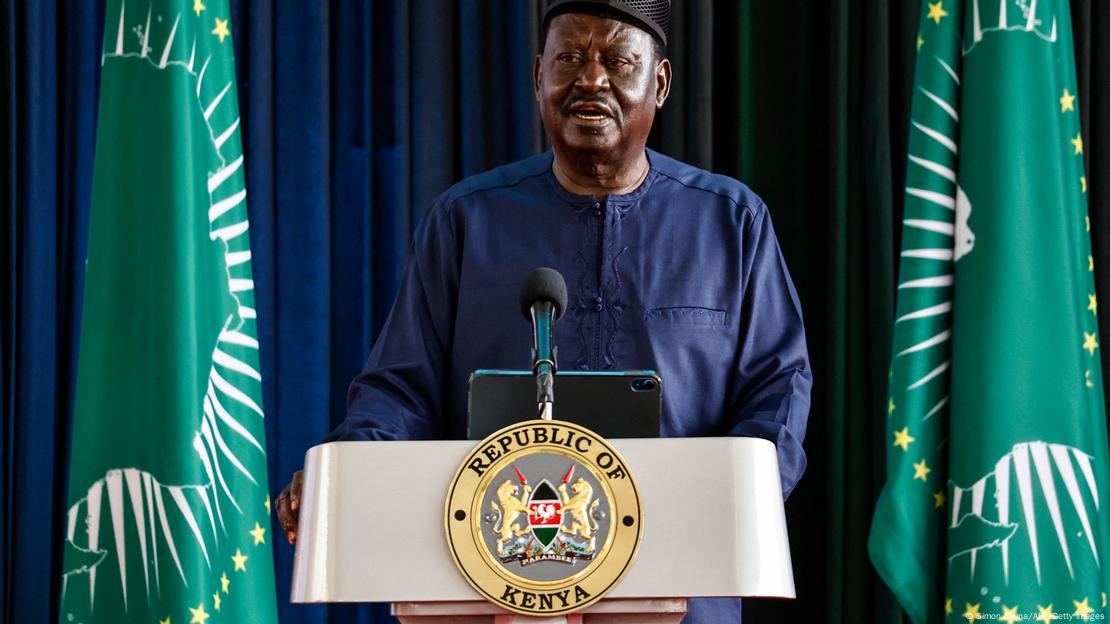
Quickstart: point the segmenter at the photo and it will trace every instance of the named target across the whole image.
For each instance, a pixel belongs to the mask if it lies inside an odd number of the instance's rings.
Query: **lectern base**
[[[566,616],[536,617],[513,614],[484,601],[422,602],[401,602],[392,604],[392,614],[403,624],[678,624],[687,612],[687,602],[686,598],[660,599],[615,599],[604,599],[580,612]]]

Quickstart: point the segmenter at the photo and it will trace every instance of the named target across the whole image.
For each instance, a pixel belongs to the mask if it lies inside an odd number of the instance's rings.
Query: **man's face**
[[[653,122],[656,109],[665,101],[670,85],[670,68],[668,60],[654,58],[652,36],[640,28],[615,20],[586,14],[570,13],[552,18],[543,54],[535,62],[535,87],[542,120],[551,142],[559,152],[586,155],[610,154],[615,160],[633,157],[642,151]]]

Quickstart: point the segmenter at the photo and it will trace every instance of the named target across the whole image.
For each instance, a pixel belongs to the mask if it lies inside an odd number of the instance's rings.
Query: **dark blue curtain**
[[[531,86],[541,0],[232,1],[231,27],[237,55],[265,395],[271,492],[277,493],[311,447],[344,415],[346,386],[361,367],[394,299],[413,228],[434,196],[461,178],[544,148]],[[815,376],[813,410],[806,446],[811,468],[787,503],[799,600],[794,602],[747,601],[744,614],[753,621],[897,622],[902,618],[869,566],[864,545],[874,498],[883,480],[884,408],[904,156],[918,1],[675,0],[670,52],[677,80],[649,144],[686,162],[745,180],[767,201],[803,303]],[[0,5],[0,126],[6,153],[0,176],[5,211],[0,223],[0,368],[3,420],[0,436],[0,622],[49,622],[56,617],[69,440],[86,241],[103,17],[100,1],[3,0]],[[1110,132],[1110,49],[1096,36],[1110,26],[1110,10],[1094,0],[1074,0],[1084,129],[1091,172],[1110,161]],[[287,604],[292,548],[274,543],[282,622],[386,621],[384,606],[304,607]],[[1101,292],[1109,291],[1110,186],[1089,174],[1092,226]]]
[[[0,622],[52,621],[58,593],[61,534],[57,530],[64,515],[68,446],[68,422],[72,409],[90,191],[102,21],[95,3],[5,2],[0,13],[0,124],[6,156],[0,170],[0,184],[5,212],[0,227],[0,374],[3,391],[3,429],[0,447],[0,555]]]
[[[231,18],[239,27],[236,39],[250,213],[264,384],[271,482],[275,493],[302,464],[304,453],[344,416],[347,385],[364,363],[373,340],[390,310],[408,251],[410,234],[434,196],[464,176],[532,154],[540,148],[538,122],[532,106],[531,62],[537,45],[534,2],[467,3],[345,0],[330,2],[237,4]],[[275,548],[279,601],[287,600],[293,549],[281,543]],[[282,621],[323,621],[325,609],[283,605]],[[332,607],[333,622],[388,610],[362,607]]]

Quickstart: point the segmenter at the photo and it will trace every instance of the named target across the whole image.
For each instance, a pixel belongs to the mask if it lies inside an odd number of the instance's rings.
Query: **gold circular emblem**
[[[585,428],[565,421],[529,420],[506,427],[487,437],[468,454],[452,480],[445,506],[445,533],[453,559],[468,582],[492,602],[508,610],[525,615],[559,615],[582,609],[603,597],[623,578],[635,557],[644,526],[638,487],[622,456],[600,436]]]

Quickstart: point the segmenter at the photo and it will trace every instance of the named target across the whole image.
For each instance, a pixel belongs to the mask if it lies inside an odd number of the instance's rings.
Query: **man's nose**
[[[608,89],[609,85],[608,75],[606,69],[603,64],[595,60],[585,62],[576,80],[575,86],[585,91],[591,92]]]

